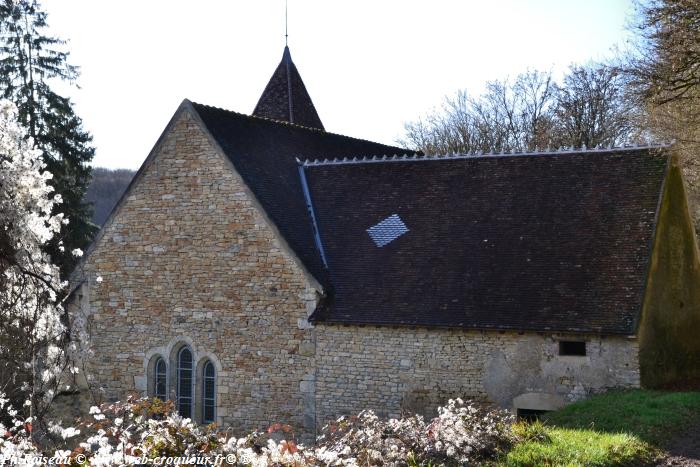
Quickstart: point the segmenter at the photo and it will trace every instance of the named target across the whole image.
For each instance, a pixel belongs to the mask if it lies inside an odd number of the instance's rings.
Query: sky
[[[551,70],[559,77],[569,65],[604,60],[630,44],[629,24],[634,11],[631,0],[353,0],[288,0],[288,38],[291,54],[327,131],[392,145],[402,136],[404,124],[427,113],[461,88],[478,95],[487,81],[512,77],[528,69]],[[96,153],[92,166],[138,169],[183,99],[250,114],[282,55],[285,42],[285,0],[123,0],[116,2],[89,0],[43,0],[48,15],[49,33],[68,41],[71,63],[80,66],[79,88],[61,84],[56,89],[71,97],[85,127],[93,136]]]

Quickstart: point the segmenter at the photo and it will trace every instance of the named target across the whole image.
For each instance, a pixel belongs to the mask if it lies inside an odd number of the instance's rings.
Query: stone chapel
[[[84,363],[87,384],[100,389],[106,400],[118,400],[134,393],[173,400],[180,413],[200,423],[215,423],[241,430],[261,429],[280,421],[309,436],[332,418],[369,409],[392,418],[408,412],[430,414],[449,397],[475,397],[519,412],[551,410],[609,388],[661,387],[700,378],[700,265],[681,172],[672,146],[602,148],[530,153],[429,155],[326,132],[287,47],[251,116],[184,99],[73,274],[68,310],[86,318],[92,354]]]

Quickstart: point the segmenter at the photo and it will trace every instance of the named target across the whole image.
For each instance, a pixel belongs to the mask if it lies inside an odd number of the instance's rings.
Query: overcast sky
[[[289,0],[289,44],[291,53],[327,131],[391,144],[401,136],[404,122],[418,118],[460,88],[478,94],[486,81],[516,75],[530,67],[562,73],[570,64],[607,59],[615,47],[625,48],[633,7],[629,0],[429,0],[421,1],[393,0]],[[284,45],[284,0],[197,0],[122,0],[118,2],[87,0],[44,0],[51,33],[67,40],[72,63],[81,66],[80,89],[60,89],[72,97],[78,114],[93,137],[97,151],[93,166],[138,168],[183,98],[249,114],[281,58]]]

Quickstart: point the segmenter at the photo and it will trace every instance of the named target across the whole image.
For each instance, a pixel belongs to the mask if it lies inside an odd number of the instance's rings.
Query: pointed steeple
[[[285,121],[303,126],[324,130],[324,128],[298,71],[292,60],[288,46],[285,47],[282,59],[263,92],[252,115]]]

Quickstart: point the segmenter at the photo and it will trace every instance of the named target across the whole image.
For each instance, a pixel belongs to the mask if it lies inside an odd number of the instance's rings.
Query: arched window
[[[158,398],[164,401],[167,399],[167,369],[165,359],[158,357],[155,363],[154,368],[153,375],[154,379],[153,384],[153,396]]]
[[[215,423],[216,401],[215,389],[216,371],[212,361],[207,361],[203,367],[202,376],[202,423],[206,424]]]
[[[192,418],[193,406],[193,355],[191,351],[188,347],[184,347],[178,352],[177,365],[177,409],[181,416],[187,418]]]

